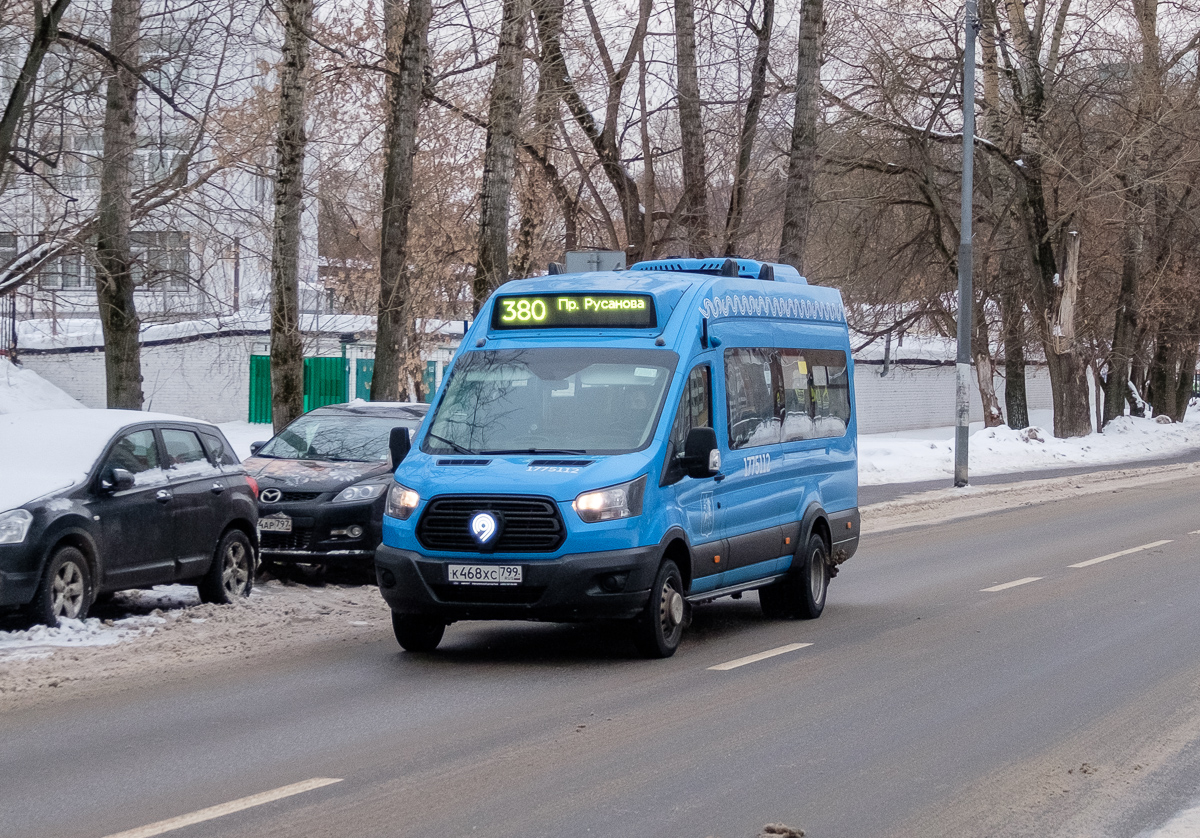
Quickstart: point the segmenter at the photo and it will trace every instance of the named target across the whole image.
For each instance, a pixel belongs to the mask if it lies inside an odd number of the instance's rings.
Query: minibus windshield
[[[559,348],[471,351],[458,357],[421,449],[429,454],[617,454],[639,450],[649,445],[679,356],[667,349]]]

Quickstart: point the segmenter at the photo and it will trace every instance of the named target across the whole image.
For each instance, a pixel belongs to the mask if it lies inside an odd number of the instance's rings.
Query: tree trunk
[[[712,255],[708,224],[706,160],[704,146],[704,130],[697,73],[695,12],[692,0],[675,0],[675,37],[679,120],[681,144],[681,163],[683,192],[680,204],[680,221],[684,232],[686,256],[705,257]]]
[[[1025,356],[1024,307],[1019,297],[1013,292],[1008,292],[1001,297],[1001,301],[1005,354],[1005,400],[1009,427],[1015,430],[1023,429],[1029,426],[1027,391],[1025,374],[1026,362]]]
[[[2,191],[4,175],[12,148],[12,144],[29,93],[33,87],[44,57],[51,45],[58,38],[58,25],[71,0],[55,0],[48,12],[43,15],[41,3],[34,4],[34,26],[25,60],[14,82],[0,120],[0,191]]]
[[[508,241],[509,205],[515,165],[515,153],[522,101],[523,57],[529,8],[527,0],[504,0],[496,66],[490,93],[481,194],[481,207],[476,269],[473,284],[474,309],[476,314],[489,294],[509,279]]]
[[[751,72],[750,90],[740,136],[738,155],[726,221],[724,256],[737,256],[739,251],[741,225],[743,220],[751,159],[762,104],[765,97],[767,73],[775,5],[774,0],[764,0],[762,25],[755,26],[748,12],[746,24],[756,36],[757,42],[755,57]]]
[[[100,319],[104,338],[108,407],[141,410],[143,401],[138,316],[135,309],[130,234],[133,156],[136,145],[136,111],[137,79],[123,67],[114,67],[108,81],[103,136],[104,147],[96,228],[97,277],[96,288]],[[141,0],[113,0],[111,6],[110,49],[116,56],[136,62]]]
[[[982,403],[985,428],[996,427],[1004,424],[1004,419],[995,390],[995,370],[990,351],[990,336],[985,313],[984,298],[978,294],[973,302],[971,352],[977,375],[977,381]]]
[[[823,32],[823,0],[801,0],[800,15],[799,55],[797,72],[795,112],[793,122],[779,259],[804,273],[804,256],[813,197],[813,182],[816,159],[816,127],[819,113],[820,73]]]
[[[380,263],[380,287],[372,399],[378,401],[397,401],[408,392],[408,358],[411,303],[408,270],[409,218],[413,202],[413,160],[416,150],[416,136],[427,57],[427,41],[432,9],[431,0],[409,0],[405,17],[401,20],[402,0],[386,0],[384,6],[387,49],[393,72],[388,78],[389,106],[384,152],[386,158],[383,189]]]
[[[1045,261],[1039,264],[1040,272],[1035,287],[1040,311],[1045,313],[1039,326],[1051,382],[1054,413],[1054,436],[1061,438],[1085,436],[1092,432],[1086,362],[1075,338],[1075,306],[1078,290],[1079,234],[1071,231],[1068,235],[1066,263],[1060,279],[1057,271],[1048,277]],[[1041,258],[1052,257],[1047,243],[1040,246]]]
[[[1132,144],[1129,161],[1121,179],[1125,194],[1122,268],[1104,402],[1104,423],[1124,413],[1135,339],[1139,318],[1139,292],[1149,195],[1146,179],[1151,165],[1151,142],[1162,82],[1159,66],[1159,41],[1156,33],[1158,0],[1131,0],[1141,39],[1142,59],[1135,69],[1135,97],[1134,120],[1129,134]]]
[[[312,0],[286,0],[281,5],[284,21],[284,38],[280,71],[280,106],[276,145],[275,210],[272,241],[271,284],[271,350],[272,420],[276,433],[304,412],[303,342],[299,313],[299,260],[306,142],[305,119],[306,80],[309,55],[309,35],[312,25]]]

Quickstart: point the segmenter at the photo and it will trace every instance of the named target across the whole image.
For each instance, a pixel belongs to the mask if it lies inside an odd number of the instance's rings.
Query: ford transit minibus
[[[469,329],[411,446],[399,434],[375,572],[400,645],[409,651],[432,651],[449,623],[462,620],[622,621],[646,657],[673,655],[694,605],[755,589],[766,616],[816,619],[825,607],[829,581],[858,545],[856,416],[848,329],[839,291],[810,285],[790,266],[739,259],[676,259],[637,263],[625,271],[555,275],[506,283],[490,297]]]

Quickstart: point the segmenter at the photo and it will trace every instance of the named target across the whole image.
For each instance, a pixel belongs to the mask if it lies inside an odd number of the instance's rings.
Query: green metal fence
[[[308,411],[324,405],[348,401],[348,363],[341,357],[304,358],[304,411]],[[250,361],[250,376],[248,420],[253,423],[268,423],[272,421],[270,362],[269,355],[252,355]]]

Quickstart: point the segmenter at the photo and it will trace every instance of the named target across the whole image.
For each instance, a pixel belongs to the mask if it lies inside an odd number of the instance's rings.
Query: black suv
[[[0,606],[26,606],[35,620],[55,626],[60,618],[83,619],[98,593],[170,583],[196,584],[203,602],[227,603],[250,592],[256,565],[256,489],[218,427],[178,417],[124,410],[50,410],[0,416]]]
[[[299,417],[268,442],[252,444],[252,455],[245,463],[248,473],[259,482],[259,538],[264,562],[325,567],[332,565],[372,570],[375,550],[382,539],[382,514],[394,467],[389,458],[391,434],[395,428],[411,438],[429,409],[427,404],[360,402],[323,406]]]

